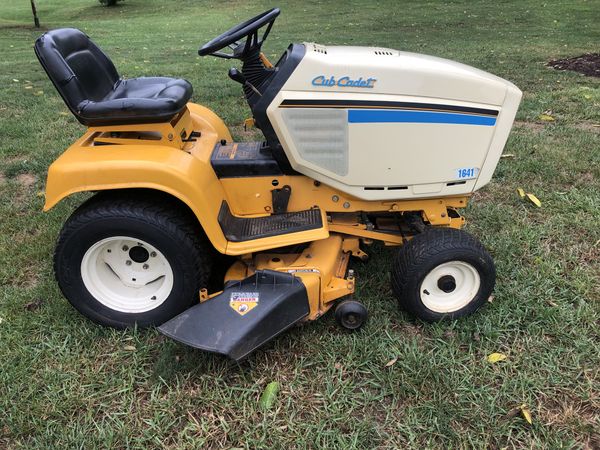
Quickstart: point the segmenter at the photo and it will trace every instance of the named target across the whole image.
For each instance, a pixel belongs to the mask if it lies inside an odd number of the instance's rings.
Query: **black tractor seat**
[[[192,86],[187,80],[162,77],[145,77],[129,79],[122,79],[110,59],[82,31],[72,28],[51,30],[39,37],[35,43],[35,53],[52,82],[71,111],[82,124],[89,126],[99,126],[167,122],[184,109],[192,94]]]

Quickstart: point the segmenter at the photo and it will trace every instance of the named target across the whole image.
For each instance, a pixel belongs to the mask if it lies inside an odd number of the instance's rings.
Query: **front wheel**
[[[401,308],[426,321],[435,321],[447,318],[453,319],[471,314],[484,304],[491,294],[494,287],[496,274],[492,258],[479,241],[464,231],[450,228],[432,228],[416,236],[401,248],[394,259],[391,276],[392,288]]]
[[[178,202],[159,193],[154,194],[124,191],[117,197],[113,194],[98,194],[76,210],[63,227],[55,252],[55,274],[63,294],[79,312],[98,323],[116,328],[123,328],[135,325],[142,327],[160,325],[184,310],[197,300],[199,289],[207,284],[210,273],[210,248],[197,222]]]

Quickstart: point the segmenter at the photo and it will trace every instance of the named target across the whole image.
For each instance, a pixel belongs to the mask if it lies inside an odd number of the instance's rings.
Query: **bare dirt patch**
[[[548,62],[547,65],[558,70],[569,70],[581,73],[587,76],[600,77],[600,53],[590,53],[582,55],[576,57],[553,60]]]
[[[33,174],[24,173],[22,174],[17,175],[16,179],[19,184],[23,187],[28,188],[32,186],[36,182],[36,178]]]
[[[580,130],[589,132],[600,133],[600,124],[586,122],[582,122],[577,124],[574,127]]]
[[[544,123],[534,122],[518,121],[514,121],[514,125],[519,128],[523,128],[531,130],[538,132],[544,129],[545,125]]]

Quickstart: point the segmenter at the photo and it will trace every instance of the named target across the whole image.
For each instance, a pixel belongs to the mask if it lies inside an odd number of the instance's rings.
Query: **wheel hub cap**
[[[456,286],[456,281],[453,276],[449,275],[444,275],[439,279],[437,284],[438,284],[439,289],[446,293],[449,293],[455,290]]]
[[[142,263],[146,262],[149,258],[150,255],[148,251],[143,246],[137,245],[129,250],[129,256],[134,262],[138,263]]]
[[[450,261],[439,265],[432,269],[424,278],[420,288],[420,296],[421,300],[426,307],[432,311],[440,313],[451,313],[459,310],[463,308],[475,298],[479,290],[481,284],[481,280],[478,270],[472,265],[463,261]]]
[[[116,311],[127,313],[142,313],[157,308],[167,299],[171,292],[174,278],[172,269],[166,257],[156,248],[144,241],[124,236],[117,236],[104,239],[91,246],[84,255],[81,265],[81,274],[85,287],[95,299],[104,305]]]

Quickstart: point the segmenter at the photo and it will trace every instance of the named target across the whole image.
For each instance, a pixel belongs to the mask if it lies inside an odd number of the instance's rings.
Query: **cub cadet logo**
[[[359,77],[358,79],[353,79],[348,76],[344,76],[337,79],[333,76],[328,78],[323,75],[315,77],[312,81],[312,85],[315,86],[331,87],[335,86],[342,87],[350,87],[369,88],[373,88],[375,83],[378,80],[374,78],[363,79],[363,77]]]
[[[239,314],[243,316],[257,306],[259,302],[259,292],[232,292],[230,296],[230,300],[229,304],[231,308]]]

